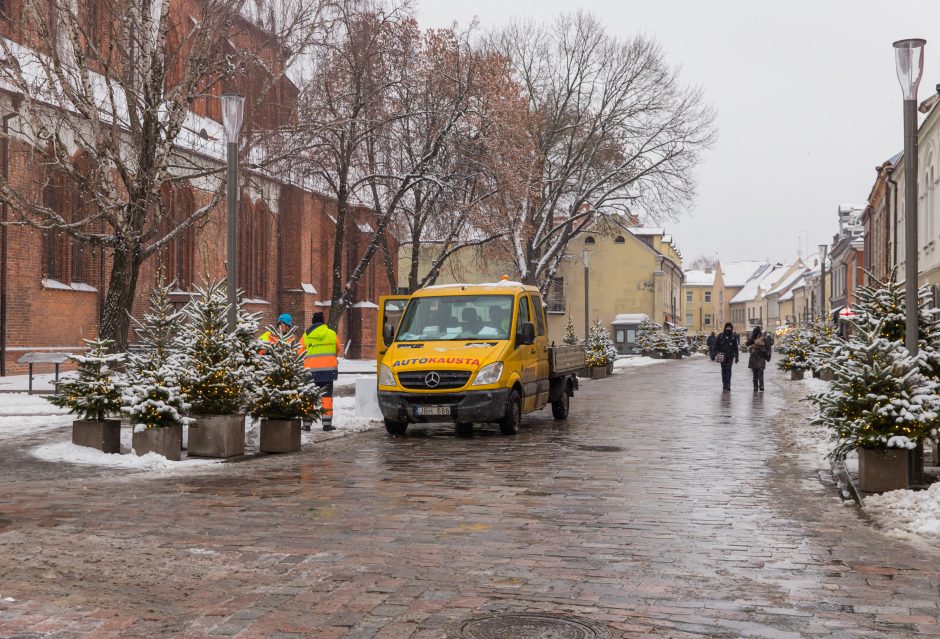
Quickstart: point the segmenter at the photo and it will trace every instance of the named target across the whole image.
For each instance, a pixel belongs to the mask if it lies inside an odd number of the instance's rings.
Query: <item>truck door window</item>
[[[545,336],[545,328],[544,309],[539,296],[533,295],[531,298],[533,312],[535,320],[536,334],[539,336]]]
[[[528,301],[528,296],[523,296],[519,298],[518,315],[516,326],[516,332],[518,335],[521,331],[521,328],[523,324],[530,321],[530,317]]]

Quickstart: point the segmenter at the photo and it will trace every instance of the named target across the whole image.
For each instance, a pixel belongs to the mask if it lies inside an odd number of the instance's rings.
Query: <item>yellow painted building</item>
[[[588,323],[598,320],[610,331],[616,316],[641,314],[660,324],[667,322],[678,325],[680,321],[682,283],[681,256],[670,235],[661,228],[614,227],[602,233],[585,233],[570,243],[566,256],[556,274],[556,281],[549,295],[549,336],[559,343],[563,337],[568,315],[572,318],[578,336],[583,337],[585,322],[585,250],[587,255]]]
[[[682,289],[682,325],[686,328],[688,336],[707,335],[716,330],[715,326],[720,322],[719,313],[721,305],[716,290],[721,291],[722,289],[716,279],[717,271],[711,267],[704,270],[690,270],[685,272],[685,279]]]

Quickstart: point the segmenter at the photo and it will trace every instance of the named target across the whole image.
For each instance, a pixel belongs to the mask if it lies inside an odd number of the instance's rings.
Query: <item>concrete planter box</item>
[[[905,449],[890,449],[886,451],[863,448],[857,448],[859,473],[859,489],[866,493],[876,493],[909,488],[909,451]]]
[[[74,420],[72,428],[72,444],[89,447],[108,453],[120,453],[120,433],[121,421],[117,419],[108,419],[104,420]]]
[[[790,380],[800,380],[804,379],[804,370],[797,370],[795,369],[790,371]]]
[[[819,378],[823,381],[834,381],[834,374],[832,370],[828,369],[823,369],[819,371]]]
[[[159,454],[172,461],[180,461],[182,446],[182,425],[166,427],[149,428],[139,432],[135,430],[132,437],[132,447],[139,457],[151,452]]]
[[[187,448],[189,456],[224,458],[243,455],[245,450],[245,414],[235,414],[233,415],[193,415],[195,421],[188,427],[188,444]]]
[[[607,377],[607,370],[606,366],[604,367],[590,367],[590,375],[591,379],[603,379]]]
[[[612,375],[613,373],[614,367],[614,363],[615,362],[611,361],[606,365],[606,371],[608,376]]]
[[[301,450],[301,419],[280,420],[261,419],[260,432],[260,443],[259,448],[261,452],[272,453],[282,453],[297,452]]]

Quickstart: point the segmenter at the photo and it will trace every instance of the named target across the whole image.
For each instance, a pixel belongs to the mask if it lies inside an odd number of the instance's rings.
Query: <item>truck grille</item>
[[[440,390],[461,388],[467,384],[471,375],[471,371],[416,371],[398,373],[398,378],[402,387],[409,389],[417,389]],[[434,380],[440,380],[435,385]]]

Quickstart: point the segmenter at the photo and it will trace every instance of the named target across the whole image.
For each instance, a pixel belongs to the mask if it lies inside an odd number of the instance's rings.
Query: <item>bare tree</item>
[[[410,6],[375,0],[343,0],[340,28],[336,29],[325,60],[303,92],[303,121],[317,131],[310,149],[297,164],[335,199],[337,215],[332,269],[330,325],[335,327],[354,300],[358,283],[378,251],[383,256],[390,285],[396,287],[393,259],[386,240],[397,222],[420,234],[429,230],[429,215],[441,214],[437,224],[461,218],[453,194],[460,191],[465,204],[481,196],[467,191],[470,176],[453,155],[457,148],[455,140],[472,106],[473,79],[477,63],[467,43],[449,30],[422,33],[411,15]],[[349,235],[354,224],[366,224],[357,218],[358,207],[368,209],[372,236],[359,256],[349,246]]]
[[[681,84],[677,71],[667,65],[659,45],[643,35],[624,40],[609,35],[600,21],[582,12],[563,15],[546,27],[517,22],[490,38],[490,46],[506,55],[513,63],[518,81],[523,85],[531,113],[529,133],[536,153],[531,157],[521,156],[518,166],[530,186],[506,222],[508,249],[520,278],[547,291],[571,238],[600,215],[623,213],[636,207],[654,219],[674,219],[694,196],[693,170],[714,138],[714,112],[704,104],[701,91]]]
[[[224,170],[224,139],[209,118],[200,119],[193,111],[197,101],[208,111],[218,111],[217,95],[223,88],[247,90],[246,131],[242,152],[250,169],[263,170],[266,159],[251,148],[265,129],[275,128],[282,113],[264,112],[272,91],[281,89],[285,71],[318,31],[326,0],[267,0],[246,4],[245,0],[207,0],[195,4],[198,13],[189,16],[168,0],[24,0],[16,31],[22,36],[17,44],[3,39],[0,77],[22,97],[16,125],[9,135],[29,146],[32,164],[41,168],[34,185],[0,183],[0,199],[16,212],[15,224],[27,224],[108,250],[113,255],[99,334],[120,349],[126,348],[129,318],[142,263],[209,213],[221,200],[225,186],[218,174]],[[161,193],[166,185],[197,180],[209,194],[208,201],[180,215],[171,215]],[[66,188],[83,204],[65,214],[36,193],[52,188]]]
[[[467,39],[449,31],[433,31],[426,35],[425,54],[410,77],[418,80],[412,93],[419,106],[408,110],[419,114],[405,123],[404,134],[394,140],[407,166],[414,166],[420,156],[433,146],[433,136],[438,133],[437,118],[454,110],[456,100],[461,100],[462,116],[443,141],[442,151],[431,165],[429,173],[409,190],[398,211],[400,223],[411,246],[407,285],[411,290],[434,283],[448,259],[462,249],[483,246],[500,237],[503,229],[493,222],[506,216],[502,208],[513,199],[513,165],[528,141],[525,134],[526,104],[505,60],[501,55],[473,49]],[[422,275],[421,265],[428,267]]]

